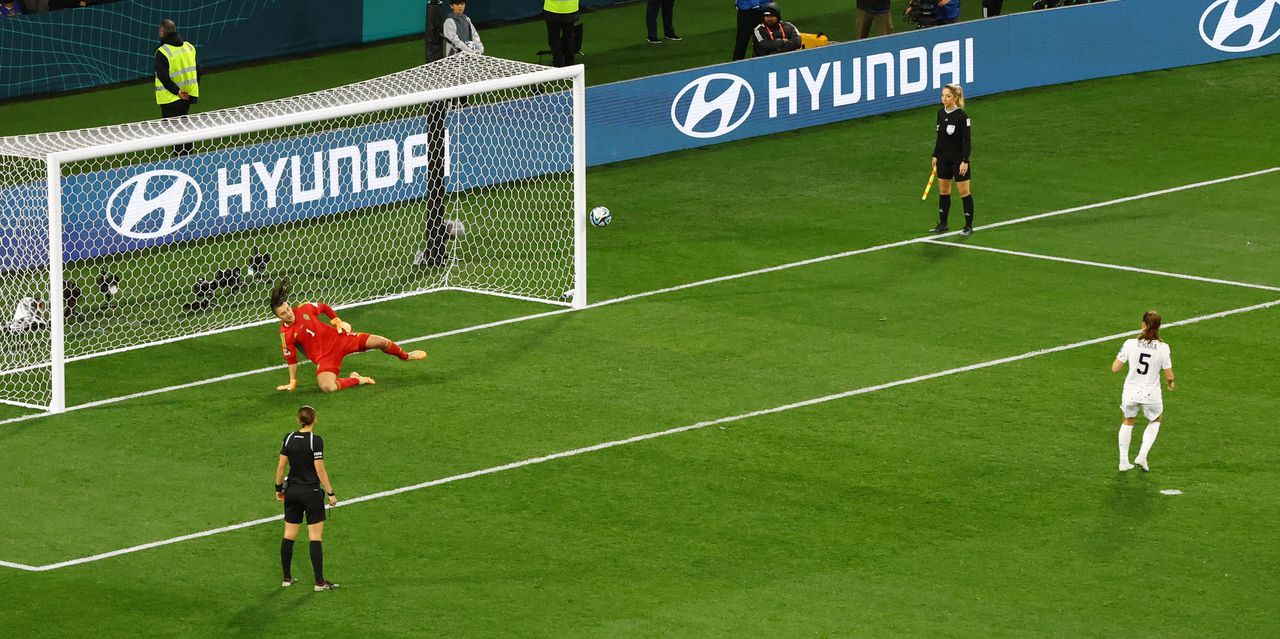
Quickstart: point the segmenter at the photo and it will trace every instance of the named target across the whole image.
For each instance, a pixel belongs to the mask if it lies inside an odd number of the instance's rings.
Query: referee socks
[[[325,583],[323,575],[323,553],[321,541],[310,541],[310,558],[313,568],[316,584],[321,584]]]
[[[962,203],[965,220],[965,228],[972,228],[974,215],[974,205],[972,196],[970,195],[962,198]]]
[[[284,581],[288,582],[291,578],[291,564],[294,545],[294,540],[285,538],[282,538],[280,551],[281,559],[281,563]]]
[[[948,225],[948,220],[951,203],[951,197],[948,193],[947,195],[939,194],[939,226],[946,228]]]

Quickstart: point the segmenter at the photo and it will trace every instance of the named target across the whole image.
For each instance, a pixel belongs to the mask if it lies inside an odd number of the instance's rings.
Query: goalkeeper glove
[[[352,326],[348,323],[338,318],[330,319],[330,324],[336,328],[337,328],[340,333],[349,333],[353,332]]]

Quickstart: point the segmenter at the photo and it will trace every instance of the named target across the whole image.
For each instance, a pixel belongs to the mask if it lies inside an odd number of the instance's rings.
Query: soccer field
[[[583,311],[448,291],[344,312],[355,327],[427,349],[427,363],[405,363],[374,353],[348,358],[346,368],[379,378],[379,385],[322,396],[306,366],[295,394],[273,391],[285,378],[273,325],[69,364],[68,413],[45,418],[1,407],[0,631],[7,636],[264,636],[308,628],[336,636],[600,637],[705,636],[1278,636],[1280,545],[1274,542],[1280,472],[1271,459],[1280,439],[1269,423],[1280,381],[1270,367],[1280,352],[1264,335],[1280,317],[1280,226],[1273,195],[1280,186],[1280,140],[1269,128],[1280,59],[1274,56],[971,99],[978,232],[969,238],[926,238],[937,200],[919,201],[933,140],[932,107],[592,169],[587,204],[610,206],[614,224],[589,232],[591,307]],[[315,405],[340,506],[325,529],[326,575],[344,587],[328,594],[278,586],[279,509],[268,486],[281,439],[301,403]],[[1179,379],[1147,474],[1115,471],[1120,384],[1107,366],[1148,307],[1162,312]],[[310,577],[304,548],[294,556],[295,577]]]

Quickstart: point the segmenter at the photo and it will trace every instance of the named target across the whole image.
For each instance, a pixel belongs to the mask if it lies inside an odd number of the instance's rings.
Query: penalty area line
[[[619,297],[588,304],[586,308],[591,309],[668,293],[816,264],[847,257],[920,243],[935,242],[939,239],[959,235],[959,230],[936,235],[929,235],[747,271]],[[1268,174],[1280,171],[1280,166],[1266,169],[1139,194],[1106,201],[1022,217],[974,227],[978,230],[990,229],[1119,204]],[[136,393],[66,407],[65,412],[97,407],[235,379],[286,368],[285,363]],[[396,341],[402,344],[409,344],[573,312],[577,309],[563,308],[552,311],[524,316]],[[40,412],[1,420],[0,426],[8,424],[47,417],[60,413]]]
[[[1280,292],[1280,287],[1164,271],[1071,258],[1004,249],[966,243],[929,240],[928,243],[943,246],[1021,257],[1130,272],[1207,283]]]
[[[922,375],[726,417],[710,420],[550,454],[361,496],[340,502],[338,508],[432,487],[608,449],[704,428],[792,410],[925,381],[997,366],[1133,336],[1134,331],[1129,330],[1104,336]],[[41,572],[83,564],[282,520],[282,514],[232,525],[41,566],[32,566],[0,561],[1,566]],[[1280,300],[1266,302],[1166,323],[1165,328],[1181,326],[1279,306]]]

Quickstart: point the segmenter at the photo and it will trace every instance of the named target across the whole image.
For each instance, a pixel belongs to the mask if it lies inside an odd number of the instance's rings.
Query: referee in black
[[[938,181],[939,203],[939,224],[929,232],[940,233],[949,231],[948,218],[950,210],[952,181],[954,181],[962,199],[965,221],[961,236],[970,236],[973,232],[974,205],[970,190],[970,158],[971,146],[970,119],[963,107],[965,103],[962,86],[956,84],[948,84],[943,88],[941,97],[942,107],[937,111],[936,139],[932,160]]]
[[[280,553],[283,576],[282,586],[289,587],[298,581],[291,575],[292,549],[305,513],[311,560],[315,579],[314,591],[336,590],[339,585],[325,579],[323,573],[322,535],[326,514],[324,502],[326,493],[330,507],[338,503],[323,460],[324,440],[314,433],[317,412],[310,406],[303,406],[298,410],[297,419],[300,429],[285,436],[281,448],[275,476],[276,499],[284,504],[284,530]],[[286,463],[290,474],[285,478]]]

